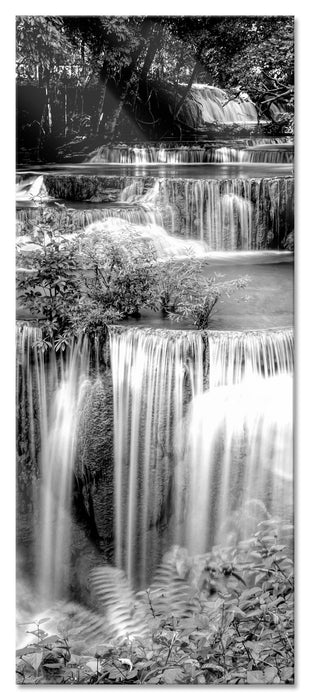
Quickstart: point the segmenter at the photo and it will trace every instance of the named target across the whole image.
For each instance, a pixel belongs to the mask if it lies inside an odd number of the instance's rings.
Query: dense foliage
[[[120,120],[127,114],[128,125],[135,123],[137,137],[151,127],[158,136],[177,123],[181,107],[193,83],[203,82],[230,89],[231,99],[243,98],[246,92],[257,107],[260,118],[270,120],[278,129],[280,121],[286,131],[292,130],[294,103],[294,18],[290,16],[124,16],[93,16],[39,17],[24,16],[17,18],[17,78],[19,84],[44,86],[47,92],[46,114],[41,117],[49,131],[53,128],[51,119],[53,102],[50,93],[52,86],[80,89],[97,88],[96,107],[90,115],[84,108],[79,116],[79,134],[83,133],[81,118],[89,136],[100,135],[100,141],[112,141],[120,135]],[[74,120],[65,113],[63,122],[64,136],[74,135]],[[169,92],[169,106],[164,105],[166,100],[163,89]]]
[[[34,623],[27,622],[27,631],[35,638],[17,651],[17,678],[19,683],[106,684],[292,684],[294,680],[294,633],[293,629],[294,593],[294,579],[291,555],[292,543],[292,526],[288,521],[266,520],[259,523],[251,539],[224,547],[216,546],[210,553],[190,558],[186,550],[176,547],[167,553],[148,590],[134,594],[121,571],[110,567],[101,567],[90,572],[90,585],[95,599],[92,611],[70,604]],[[56,630],[52,634],[44,629],[43,625]]]
[[[33,317],[42,329],[42,340],[40,344],[43,350],[54,345],[56,350],[64,349],[74,335],[95,331],[107,324],[124,320],[130,316],[137,317],[143,309],[149,309],[172,315],[174,319],[189,318],[200,330],[207,327],[211,313],[220,297],[246,285],[247,277],[227,282],[214,275],[206,278],[205,265],[201,261],[172,259],[166,262],[158,260],[150,242],[134,234],[129,226],[124,225],[122,231],[110,232],[106,226],[68,236],[57,229],[51,214],[47,214],[43,223],[37,224],[32,243],[29,238],[19,237],[17,245],[17,264],[19,268],[17,283],[18,303]]]

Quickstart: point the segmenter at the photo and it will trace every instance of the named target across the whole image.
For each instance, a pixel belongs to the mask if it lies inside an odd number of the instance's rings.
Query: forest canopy
[[[62,95],[72,88],[80,91],[91,90],[96,94],[92,110],[77,108],[77,118],[83,116],[88,135],[100,134],[103,140],[109,142],[116,137],[120,121],[126,112],[142,131],[145,125],[155,126],[160,119],[158,103],[163,104],[165,91],[169,93],[169,109],[163,109],[164,117],[175,123],[185,99],[194,83],[205,83],[228,90],[229,99],[242,98],[245,92],[256,106],[259,118],[277,122],[280,107],[286,123],[291,121],[294,108],[294,16],[71,16],[18,16],[17,21],[17,83],[21,86],[37,86],[46,90],[47,100],[45,119],[48,131],[53,132],[52,103],[60,91]],[[63,130],[67,136],[73,131],[71,121],[64,115]]]

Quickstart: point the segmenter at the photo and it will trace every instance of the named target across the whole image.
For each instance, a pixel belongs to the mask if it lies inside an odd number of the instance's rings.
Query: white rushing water
[[[32,201],[36,202],[44,200],[48,198],[47,192],[45,187],[43,175],[38,176],[34,176],[28,177],[24,179],[17,183],[16,188],[16,199],[19,203],[19,201]]]
[[[195,332],[178,332],[170,333],[131,329],[124,332],[111,331],[110,337],[114,403],[114,421],[115,517],[115,528],[116,564],[125,569],[130,581],[138,575],[141,582],[145,582],[147,568],[154,555],[155,563],[158,550],[150,551],[150,540],[147,532],[158,523],[161,513],[169,496],[170,482],[170,452],[174,450],[175,432],[184,415],[184,404],[203,389],[203,376],[204,372],[202,336]],[[173,493],[177,518],[181,518],[182,494],[178,490]]]
[[[194,398],[190,410],[185,441],[183,464],[187,494],[186,515],[184,525],[184,542],[192,554],[202,553],[215,543],[227,544],[251,535],[255,526],[255,509],[264,514],[264,507],[272,517],[287,517],[292,515],[293,496],[292,491],[293,466],[292,441],[292,416],[293,400],[291,374],[282,374],[264,378],[254,374],[243,379],[240,383],[216,387]]]
[[[203,240],[210,251],[239,250],[255,250],[267,247],[278,248],[280,239],[290,232],[292,225],[289,216],[283,218],[283,210],[289,213],[293,200],[293,178],[237,178],[217,179],[157,178],[154,183],[146,189],[144,177],[130,178],[130,184],[121,191],[121,201],[133,205],[146,207],[149,215],[152,210],[156,213],[157,221],[170,233],[177,236],[182,232],[183,237]]]
[[[131,329],[111,332],[110,338],[114,399],[115,489],[115,517],[116,563],[126,570],[128,577],[144,585],[160,551],[171,543],[185,544],[192,553],[202,552],[220,539],[223,527],[228,525],[229,518],[239,520],[235,536],[246,536],[247,519],[240,514],[250,500],[255,499],[274,514],[284,505],[291,508],[292,444],[292,402],[291,375],[293,364],[293,340],[291,331],[228,333],[171,332]],[[210,390],[204,391],[207,372],[205,349],[208,345],[210,353]],[[166,509],[167,534],[161,534],[160,515]],[[153,533],[157,522],[157,538]]]
[[[208,338],[210,358],[209,363],[209,384],[211,388],[222,385],[228,385],[240,383],[244,379],[251,379],[255,377],[266,377],[278,374],[291,374],[293,370],[293,333],[291,329],[284,330],[235,332],[226,332],[208,331]]]
[[[30,452],[33,460],[38,466],[40,477],[40,503],[35,505],[38,509],[36,524],[37,547],[36,566],[38,581],[38,592],[42,604],[57,600],[67,593],[70,581],[71,509],[73,476],[74,470],[76,442],[80,416],[88,383],[89,365],[88,342],[86,338],[82,338],[77,342],[73,342],[64,359],[57,362],[55,353],[51,352],[47,362],[43,354],[31,346],[42,339],[40,329],[24,326],[18,329],[17,350],[18,370],[17,385],[22,391],[21,404],[28,413],[30,434]]]
[[[189,97],[186,101],[186,111],[184,108],[184,113],[193,112],[193,117],[196,124],[206,124],[214,122],[225,123],[257,123],[257,112],[255,106],[246,93],[245,93],[237,99],[232,99],[225,90],[212,86],[197,83],[192,86]]]
[[[289,163],[293,161],[293,143],[285,143],[285,139],[268,139],[246,140],[235,146],[229,145],[218,146],[189,144],[165,144],[153,145],[149,144],[132,146],[128,145],[110,146],[104,145],[99,147],[87,157],[86,162],[92,163],[148,165],[157,164],[178,165],[187,164],[220,163]]]
[[[112,219],[121,219],[135,226],[159,226],[173,236],[200,240],[212,251],[280,249],[293,228],[294,183],[292,177],[269,177],[199,178],[134,176],[123,178],[119,195],[119,202],[108,206],[75,209],[56,205],[50,213],[56,224],[71,234],[95,222],[106,221],[110,222],[111,230],[115,229]],[[35,226],[43,221],[44,212],[41,208],[17,211],[18,233],[29,232],[29,226],[35,233]]]
[[[220,332],[174,331],[110,327],[110,351],[113,391],[114,467],[114,563],[124,570],[133,585],[145,586],[165,551],[173,544],[185,545],[192,554],[201,553],[217,542],[229,542],[244,538],[255,524],[255,512],[278,516],[292,514],[292,401],[293,333],[291,329],[248,332]],[[22,424],[28,431],[29,453],[40,474],[40,501],[34,523],[37,539],[37,577],[41,603],[47,604],[66,595],[70,587],[71,565],[72,486],[78,455],[94,419],[98,422],[99,416],[88,417],[93,399],[91,388],[98,373],[99,359],[96,354],[96,372],[92,374],[88,339],[80,337],[57,362],[54,351],[47,358],[31,346],[41,338],[40,330],[24,326],[18,329],[17,356],[19,398]]]

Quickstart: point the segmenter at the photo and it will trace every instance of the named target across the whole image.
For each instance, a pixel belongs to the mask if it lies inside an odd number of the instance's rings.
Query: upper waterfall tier
[[[195,128],[208,124],[216,122],[223,124],[232,123],[257,123],[257,112],[255,106],[246,93],[241,97],[237,99],[231,99],[226,91],[217,87],[201,84],[194,84],[180,111],[180,118],[187,124]]]

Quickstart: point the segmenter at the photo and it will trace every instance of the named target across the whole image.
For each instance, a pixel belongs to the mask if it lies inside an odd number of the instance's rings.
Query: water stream
[[[89,338],[80,336],[59,356],[52,349],[44,355],[34,346],[42,337],[36,326],[20,325],[17,340],[17,382],[22,460],[35,477],[38,488],[32,495],[33,586],[43,605],[76,593],[72,560],[74,521],[72,510],[73,489],[77,475],[94,500],[86,504],[84,486],[80,494],[95,534],[98,557],[124,570],[134,587],[147,587],[158,562],[173,543],[187,547],[190,554],[200,554],[219,542],[234,542],[248,536],[259,518],[292,514],[292,385],[293,363],[292,299],[292,256],[284,251],[293,235],[293,210],[292,145],[285,139],[241,140],[235,143],[195,144],[146,144],[102,146],[88,156],[87,163],[39,167],[19,173],[17,187],[17,223],[21,246],[33,241],[48,215],[57,231],[71,237],[83,229],[86,235],[108,236],[133,254],[135,241],[151,242],[160,261],[199,258],[205,266],[205,274],[222,273],[229,279],[249,273],[248,299],[242,307],[225,299],[207,331],[199,332],[190,327],[182,329],[157,313],[142,314],[139,326],[133,318],[119,327],[111,327],[104,348],[97,341],[95,362]],[[207,86],[193,86],[190,105],[183,105],[189,122],[257,122],[256,109],[248,99],[224,105],[227,93]],[[104,431],[113,435],[108,467],[113,488],[103,467]],[[103,373],[112,395],[108,418],[102,414],[107,398],[102,388]],[[102,469],[101,481],[90,474],[90,458]],[[103,367],[99,358],[103,350],[109,358]],[[87,554],[84,569],[90,568]]]
[[[291,451],[291,377],[293,366],[293,340],[291,331],[244,333],[214,333],[150,331],[145,328],[110,332],[114,402],[115,536],[117,565],[124,569],[132,582],[145,585],[164,548],[170,543],[186,545],[191,554],[202,552],[220,540],[223,526],[253,499],[257,499],[274,515],[276,503],[291,505],[292,456]],[[246,520],[239,523],[238,537],[246,536]],[[283,498],[276,500],[277,489],[283,489]],[[165,536],[161,531],[165,524],[168,530]],[[207,347],[210,367],[208,375]]]

